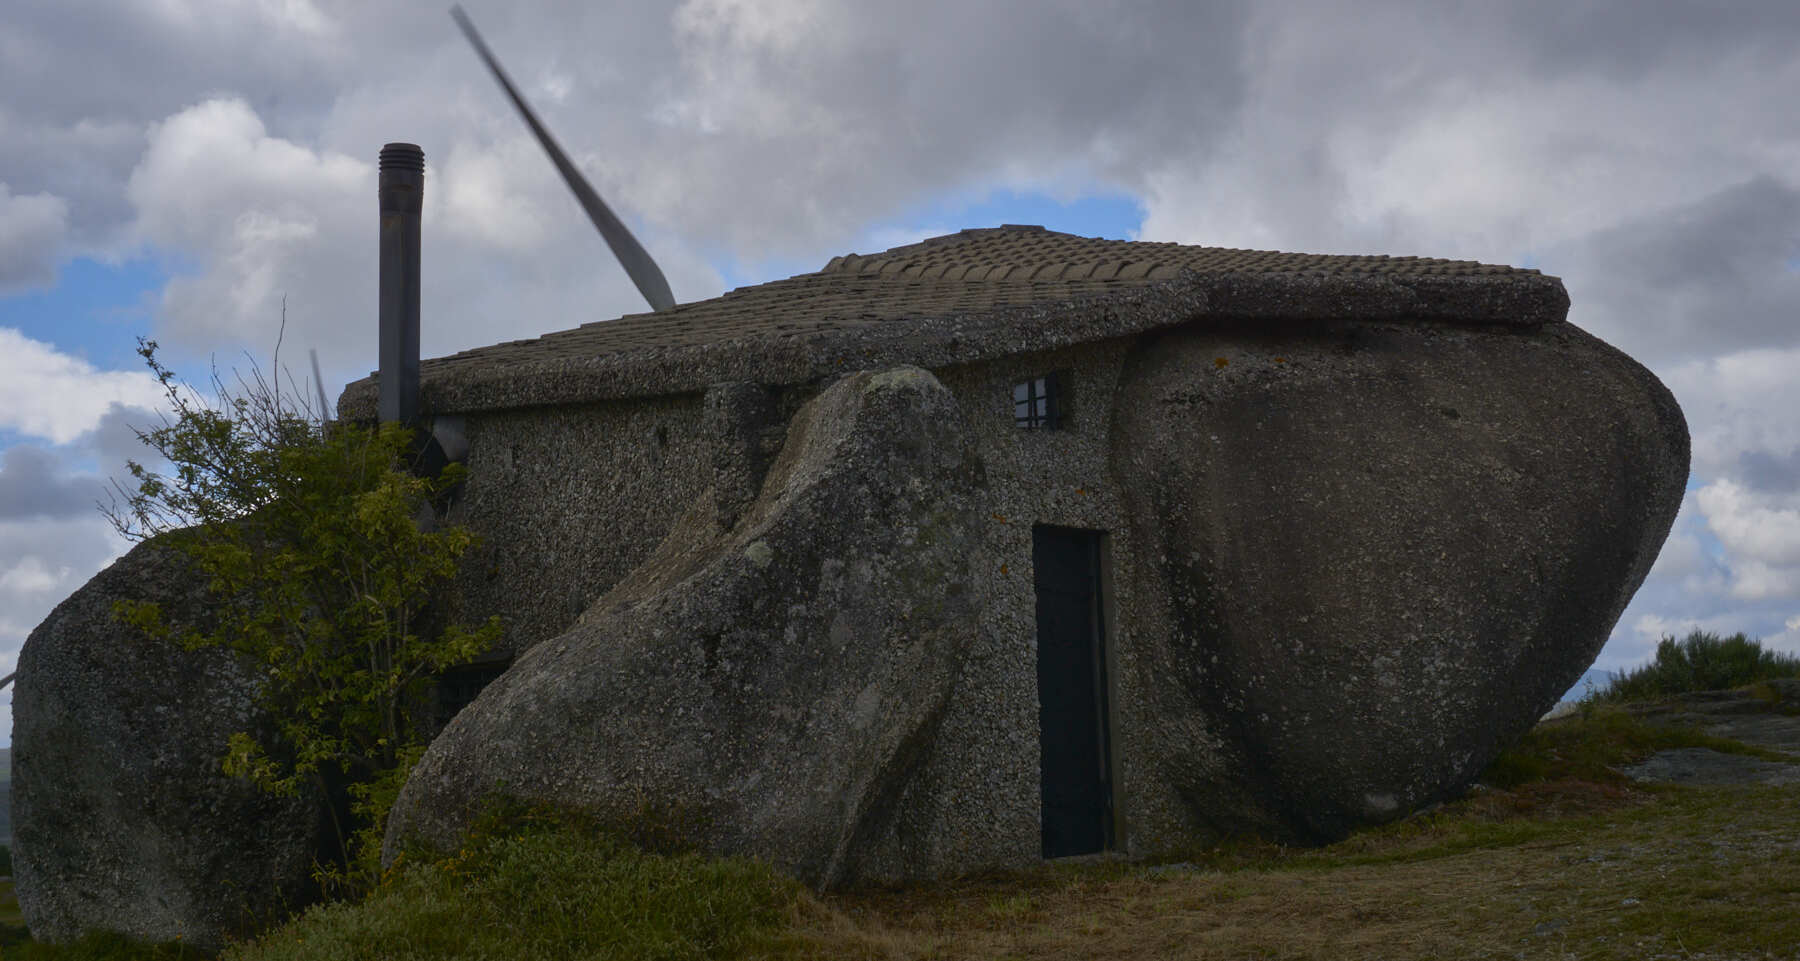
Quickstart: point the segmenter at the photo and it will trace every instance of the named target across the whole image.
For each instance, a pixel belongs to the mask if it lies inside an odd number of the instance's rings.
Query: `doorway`
[[[1040,711],[1042,854],[1046,859],[1094,853],[1113,847],[1113,808],[1102,587],[1102,532],[1040,525],[1033,528],[1034,585],[1036,594],[1037,676]]]

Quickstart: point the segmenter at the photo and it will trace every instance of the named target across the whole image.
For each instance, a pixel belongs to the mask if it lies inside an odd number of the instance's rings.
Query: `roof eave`
[[[706,344],[638,348],[598,356],[568,357],[482,368],[465,366],[433,372],[431,360],[422,365],[423,409],[437,413],[462,413],[698,392],[717,382],[748,381],[774,385],[805,383],[842,372],[907,364],[936,368],[1102,340],[1202,320],[1296,324],[1351,321],[1399,321],[1532,330],[1565,320],[1570,300],[1558,277],[1524,273],[1482,276],[1188,273],[1176,279],[1123,288],[1102,296],[915,319],[879,321],[823,331],[753,336]],[[374,376],[349,384],[338,401],[340,417],[372,420],[377,406]]]

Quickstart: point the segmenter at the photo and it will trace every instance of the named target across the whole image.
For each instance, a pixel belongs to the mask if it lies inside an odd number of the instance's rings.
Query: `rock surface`
[[[1744,689],[1694,692],[1657,702],[1630,704],[1629,711],[1649,723],[1662,726],[1697,728],[1707,734],[1800,757],[1800,678],[1785,678]],[[1662,750],[1640,763],[1624,769],[1627,775],[1639,781],[1685,784],[1800,784],[1800,763],[1774,761],[1700,748]]]
[[[1226,750],[1197,753],[1172,736],[1147,752],[1198,823],[1216,830],[1270,829],[1304,840],[1325,840],[1453,796],[1550,706],[1592,660],[1656,556],[1681,501],[1689,454],[1685,421],[1668,390],[1632,359],[1568,324],[1529,333],[1365,323],[1320,326],[1302,339],[1276,331],[1184,329],[1141,341],[1126,369],[1115,408],[1114,460],[1142,557],[1158,566],[1169,602],[1161,629],[1146,631],[1141,676],[1162,717],[1201,717]]]
[[[30,635],[21,653],[13,705],[12,793],[16,892],[25,921],[35,939],[59,943],[98,928],[149,941],[181,940],[215,950],[226,936],[278,917],[311,899],[311,870],[324,837],[319,808],[309,799],[281,799],[219,771],[227,737],[255,723],[253,678],[230,653],[215,649],[191,652],[152,640],[113,618],[115,599],[156,599],[176,621],[205,616],[204,583],[160,539],[140,544],[66,600]]]
[[[1623,772],[1633,780],[1658,783],[1715,785],[1756,783],[1773,785],[1800,784],[1800,765],[1739,755],[1703,748],[1683,748],[1659,751],[1643,762],[1623,768]]]
[[[569,632],[537,644],[456,718],[432,745],[399,798],[390,820],[389,858],[407,841],[448,847],[492,797],[578,808],[624,825],[648,817],[710,853],[760,855],[816,886],[856,879],[865,844],[890,828],[896,804],[929,748],[975,630],[978,590],[971,577],[983,549],[985,476],[954,397],[923,369],[899,368],[851,375],[825,390],[797,413],[757,495],[725,531],[718,496],[703,495],[649,561],[597,601]]]

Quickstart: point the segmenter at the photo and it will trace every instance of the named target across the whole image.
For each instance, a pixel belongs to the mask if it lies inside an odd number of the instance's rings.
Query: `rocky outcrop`
[[[1685,420],[1664,385],[1625,355],[1566,323],[1528,332],[1364,323],[1308,330],[1180,329],[1138,343],[1124,373],[1115,410],[1114,461],[1140,554],[1167,600],[1135,661],[1136,683],[1169,727],[1147,733],[1139,754],[1156,768],[1139,783],[1167,785],[1190,824],[1163,826],[1162,837],[1260,827],[1306,840],[1328,839],[1453,795],[1542,714],[1592,661],[1657,554],[1683,496],[1689,453]],[[1197,751],[1195,731],[1216,739],[1215,746]]]
[[[155,600],[177,623],[205,618],[206,582],[160,539],[140,544],[58,606],[28,638],[21,653],[13,705],[12,793],[16,892],[26,924],[38,941],[65,941],[90,930],[107,930],[148,941],[180,940],[204,948],[218,948],[225,937],[280,918],[312,897],[311,872],[324,838],[319,806],[307,798],[279,798],[221,772],[219,763],[230,733],[255,726],[254,678],[234,656],[220,649],[192,651],[152,640],[113,617],[113,603],[123,598]]]
[[[984,472],[953,396],[923,369],[901,368],[851,375],[822,392],[795,415],[753,501],[736,511],[729,492],[703,494],[650,560],[596,602],[571,631],[537,644],[449,725],[412,774],[390,819],[389,856],[408,841],[450,846],[489,800],[497,798],[577,808],[627,826],[650,817],[710,853],[758,855],[819,886],[855,879],[866,845],[889,829],[899,800],[933,739],[975,631],[985,496]],[[720,476],[760,472],[752,458]]]
[[[1800,678],[1775,678],[1739,689],[1691,692],[1650,702],[1630,703],[1624,706],[1635,717],[1655,726],[1686,730],[1698,730],[1710,736],[1733,740],[1800,758]],[[1701,748],[1662,750],[1638,764],[1621,769],[1633,780],[1689,784],[1800,784],[1800,764],[1753,757]]]

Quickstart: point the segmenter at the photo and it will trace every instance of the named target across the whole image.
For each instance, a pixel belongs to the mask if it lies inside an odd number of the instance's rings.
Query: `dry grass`
[[[1800,787],[1649,788],[1631,783],[1618,768],[1663,748],[1701,746],[1776,760],[1786,756],[1689,730],[1652,727],[1616,708],[1602,708],[1538,727],[1488,774],[1511,789],[1479,789],[1454,804],[1319,850],[1249,844],[1205,852],[1184,865],[1159,868],[1118,862],[1051,866],[1027,874],[801,899],[792,918],[796,957],[837,959],[1376,959],[1495,958],[1516,959],[1800,959]]]
[[[1021,876],[967,880],[934,888],[863,892],[802,901],[794,911],[799,957],[863,959],[1138,959],[1583,958],[1800,958],[1800,847],[1793,787],[1630,791],[1582,782],[1535,786],[1529,796],[1493,791],[1434,815],[1315,851],[1234,850],[1173,871],[1115,864],[1049,868]]]

